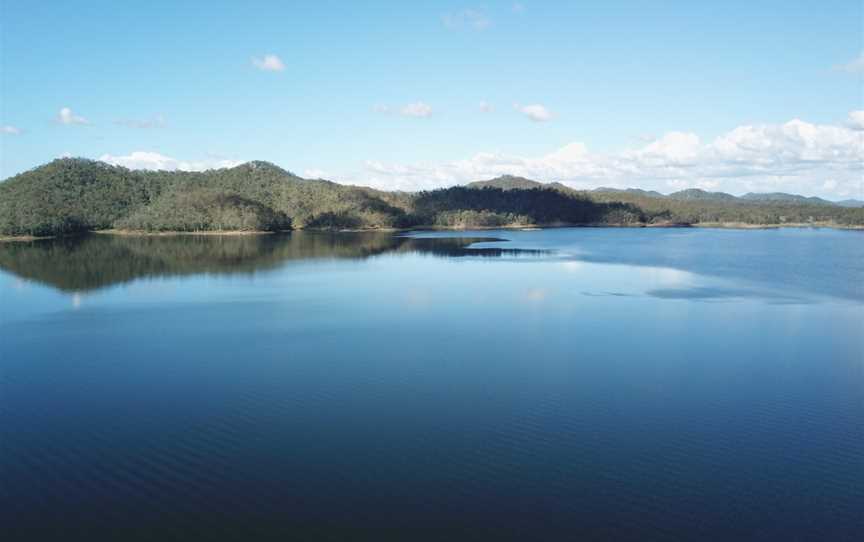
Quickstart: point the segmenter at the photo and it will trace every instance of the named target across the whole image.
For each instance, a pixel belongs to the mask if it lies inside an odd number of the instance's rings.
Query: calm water
[[[0,520],[6,539],[212,540],[642,539],[864,540],[864,233],[826,230],[563,229],[418,235],[304,234],[260,237],[92,238],[0,245]]]

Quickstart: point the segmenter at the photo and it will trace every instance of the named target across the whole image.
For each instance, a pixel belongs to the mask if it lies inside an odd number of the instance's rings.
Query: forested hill
[[[601,202],[553,190],[526,190],[508,191],[492,188],[482,191],[459,187],[416,193],[390,192],[301,178],[268,162],[250,162],[232,168],[195,172],[139,171],[84,159],[60,159],[0,182],[0,236],[44,236],[110,229],[146,231],[274,231],[292,229],[369,229],[425,226],[464,227],[559,223],[641,223],[645,218],[639,210],[627,203]]]
[[[545,186],[543,183],[522,177],[508,175],[504,175],[491,180],[481,181],[476,181],[465,185],[470,188],[499,188],[504,190],[521,189],[528,189],[541,188]]]
[[[539,189],[552,189],[578,197],[584,197],[596,202],[618,202],[632,205],[644,213],[649,223],[666,222],[681,224],[731,224],[772,225],[795,224],[821,224],[841,226],[864,226],[864,202],[852,199],[838,202],[833,202],[819,198],[782,193],[749,193],[740,197],[721,192],[711,192],[698,189],[688,189],[665,195],[658,192],[635,189],[599,188],[587,191],[576,190],[560,183],[540,183],[519,177],[504,176],[486,181],[471,183],[467,186],[510,190],[519,184],[532,183],[532,187]]]
[[[840,225],[864,225],[864,209],[771,196],[767,199],[723,197],[691,190],[666,196],[638,190],[575,191],[559,183],[545,184],[517,177],[503,177],[479,183],[417,193],[390,192],[301,178],[272,164],[257,161],[230,168],[197,172],[139,171],[84,159],[60,159],[0,182],[0,236],[44,236],[110,229],[145,231],[274,231],[292,229],[369,229],[432,226],[461,228],[559,224],[622,225],[716,222],[740,222],[756,224],[825,223]]]

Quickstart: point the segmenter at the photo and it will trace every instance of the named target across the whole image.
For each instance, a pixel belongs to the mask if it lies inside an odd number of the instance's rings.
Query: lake
[[[0,245],[0,521],[10,540],[50,539],[127,540],[452,540],[456,539],[585,540],[862,540],[864,535],[864,232],[823,229],[734,230],[576,228],[535,231],[430,232],[407,235],[299,233],[261,236],[87,237]]]

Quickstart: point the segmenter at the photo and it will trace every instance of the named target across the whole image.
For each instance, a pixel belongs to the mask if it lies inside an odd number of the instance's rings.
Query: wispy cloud
[[[251,60],[252,64],[257,68],[263,71],[274,71],[279,72],[284,71],[285,65],[281,59],[275,54],[267,54],[262,57],[252,57]]]
[[[433,110],[430,105],[422,101],[417,101],[419,102],[410,103],[403,106],[398,106],[394,107],[387,104],[378,103],[372,107],[373,112],[381,114],[386,114],[397,113],[402,116],[422,118],[431,116]]]
[[[408,104],[402,107],[399,113],[404,116],[415,117],[429,117],[432,113],[432,107],[421,101]]]
[[[442,16],[442,21],[445,27],[452,29],[465,29],[484,30],[492,25],[489,18],[481,11],[473,9],[465,9],[459,11],[448,13]]]
[[[484,100],[482,100],[479,104],[479,110],[484,113],[488,113],[493,111],[495,109],[494,108],[491,104]]]
[[[64,107],[60,109],[55,120],[60,124],[69,125],[86,125],[90,122],[85,118],[76,114],[68,107]]]
[[[540,104],[534,104],[522,106],[518,104],[514,104],[514,107],[520,112],[526,116],[531,120],[535,122],[545,122],[551,120],[553,116],[552,112],[544,106]]]
[[[163,115],[158,115],[150,119],[120,119],[115,121],[116,125],[128,127],[128,128],[143,129],[159,128],[164,127],[166,123]]]
[[[0,130],[3,134],[12,135],[20,135],[24,132],[20,128],[10,125],[3,125]]]
[[[644,133],[633,136],[633,140],[638,142],[645,143],[652,143],[658,139],[656,135],[648,133]]]
[[[864,74],[864,51],[861,51],[857,57],[846,63],[834,66],[835,71],[840,71],[852,74]]]

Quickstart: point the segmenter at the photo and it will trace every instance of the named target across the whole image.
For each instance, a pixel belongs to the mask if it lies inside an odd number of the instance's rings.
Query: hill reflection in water
[[[23,279],[35,281],[68,292],[90,291],[143,278],[201,274],[242,274],[274,269],[288,263],[306,260],[363,259],[389,253],[423,253],[441,257],[498,257],[548,254],[543,250],[510,249],[501,247],[471,248],[472,244],[507,241],[496,237],[463,237],[415,238],[380,232],[331,233],[321,232],[294,232],[285,234],[224,236],[206,235],[151,236],[93,235],[45,240],[23,243],[0,243],[0,268]]]

